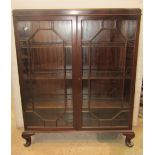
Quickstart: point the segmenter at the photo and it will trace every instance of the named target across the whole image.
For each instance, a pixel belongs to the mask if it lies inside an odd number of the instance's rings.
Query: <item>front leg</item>
[[[27,142],[23,145],[26,147],[30,146],[31,144],[31,136],[32,136],[36,133],[30,132],[23,132],[22,135],[22,139],[23,137],[26,141]]]
[[[135,137],[135,133],[133,132],[127,132],[122,134],[125,136],[126,136],[125,141],[126,145],[129,147],[133,147],[134,145],[134,144],[131,140]]]

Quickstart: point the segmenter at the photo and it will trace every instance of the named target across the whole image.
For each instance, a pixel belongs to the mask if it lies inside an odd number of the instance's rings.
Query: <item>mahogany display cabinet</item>
[[[133,110],[137,59],[138,43],[140,25],[141,9],[84,9],[82,10],[13,10],[14,31],[15,35],[20,87],[24,122],[24,131],[22,136],[26,141],[25,147],[31,145],[31,136],[39,132],[72,131],[81,131],[111,132],[121,133],[126,136],[125,141],[127,146],[133,146],[132,140],[135,135],[132,129]]]

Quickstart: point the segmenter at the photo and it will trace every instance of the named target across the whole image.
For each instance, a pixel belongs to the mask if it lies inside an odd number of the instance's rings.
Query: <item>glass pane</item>
[[[24,105],[26,124],[29,127],[44,127],[42,128],[50,127],[54,128],[65,127],[73,127],[73,113],[72,90],[72,42],[71,38],[72,34],[72,21],[19,21],[17,27],[19,34],[21,52],[21,56],[23,73],[24,97],[23,101]]]
[[[134,47],[135,37],[136,28],[137,24],[135,20],[115,20],[106,19],[104,20],[82,20],[82,65],[83,63],[82,72],[82,91],[83,95],[82,114],[82,127],[99,127],[103,128],[120,127],[128,127],[129,123],[129,119],[130,93],[130,88],[132,73],[132,60]]]

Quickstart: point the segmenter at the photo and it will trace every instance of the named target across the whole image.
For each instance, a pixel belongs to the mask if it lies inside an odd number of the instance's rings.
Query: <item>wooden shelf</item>
[[[115,99],[117,100],[112,99],[114,100],[106,100],[102,99],[104,100],[99,99],[101,100],[90,99],[89,103],[90,107],[90,108],[95,109],[118,109],[122,108],[124,109],[128,109],[129,107],[128,103],[126,101]],[[83,100],[83,108],[87,108],[85,107],[88,106],[88,100]]]
[[[83,71],[83,75],[82,79],[91,79],[89,80],[94,79],[130,79],[131,77],[129,73],[128,72],[118,71],[105,71],[101,70],[93,69],[91,71],[88,69],[84,69]]]
[[[120,76],[116,77],[112,76],[114,77],[110,76],[104,77],[97,77],[93,76],[95,77],[82,77],[83,80],[100,80],[104,79],[102,80],[107,79],[119,79],[117,80],[124,79],[130,79],[132,77],[130,76],[121,77],[123,76],[118,77]]]
[[[57,109],[55,108],[61,109],[65,109],[65,108],[69,110],[73,109],[72,99],[72,95],[66,95],[67,98],[65,98],[65,95],[54,95],[56,96],[52,95],[54,96],[50,98],[45,97],[47,98],[43,98],[35,97],[37,98],[33,99],[33,102],[31,102],[29,101],[26,106],[27,111],[28,110],[32,110],[33,108],[36,109]]]
[[[34,42],[28,43],[28,38],[24,40],[20,40],[19,43],[20,41],[20,48],[30,48],[28,49],[33,48],[48,48],[57,47],[72,48],[72,43],[70,42],[64,42],[66,43],[60,42],[55,42],[41,43]]]
[[[66,80],[64,79],[71,80],[72,78],[72,72],[71,71],[67,71],[66,69],[66,74],[65,76],[64,72],[60,71],[61,72],[57,71],[59,72],[53,72],[49,73],[51,72],[47,73],[33,73],[29,75],[28,74],[24,74],[24,79],[34,79],[38,80],[51,79],[55,79]]]
[[[125,42],[98,42],[98,43],[87,41],[82,41],[82,47],[124,47],[126,45]],[[127,46],[130,47],[134,47],[134,42],[136,41],[132,40],[128,40],[127,42]]]
[[[82,45],[82,47],[125,47],[125,43],[116,42],[110,43],[112,42],[106,42],[94,43],[90,43],[92,44],[85,42],[83,42]]]

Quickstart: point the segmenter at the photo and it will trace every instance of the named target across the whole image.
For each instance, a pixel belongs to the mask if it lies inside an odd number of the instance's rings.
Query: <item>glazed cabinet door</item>
[[[15,20],[15,29],[18,61],[20,74],[20,80],[24,119],[25,129],[47,128],[51,128],[55,129],[62,128],[74,128],[73,105],[72,72],[73,68],[72,61],[72,53],[74,52],[75,32],[75,17],[65,16],[44,16],[40,17],[20,17]]]
[[[81,92],[82,90],[81,97],[81,128],[86,129],[94,128],[99,129],[129,129],[129,125],[131,124],[132,107],[131,102],[131,97],[133,70],[133,63],[135,42],[136,38],[137,24],[137,18],[116,16],[78,16],[78,48],[81,54]]]

